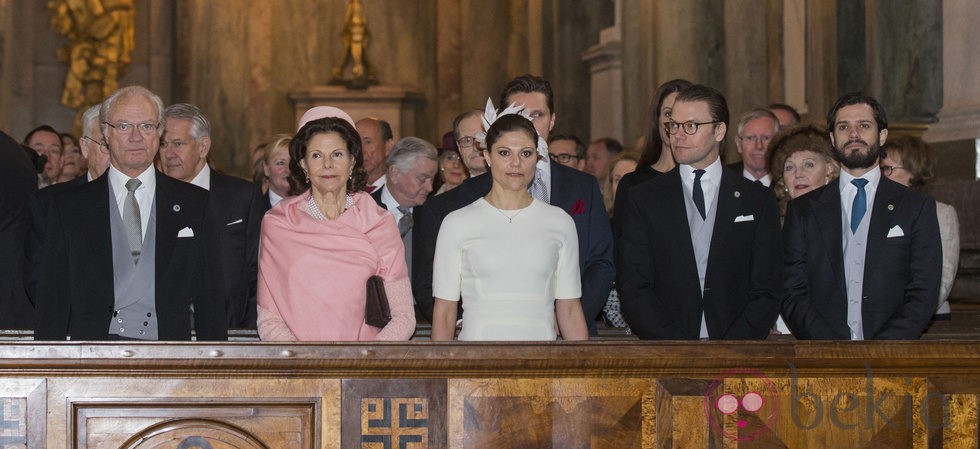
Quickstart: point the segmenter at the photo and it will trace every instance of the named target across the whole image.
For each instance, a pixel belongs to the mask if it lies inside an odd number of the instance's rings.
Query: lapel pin
[[[740,192],[739,191],[735,191],[734,193],[734,197],[737,198],[741,197],[740,196]]]
[[[892,204],[888,204],[887,209],[890,211],[894,210],[894,206]]]
[[[179,204],[174,204],[173,207],[173,211],[175,212],[179,212],[181,208]]]

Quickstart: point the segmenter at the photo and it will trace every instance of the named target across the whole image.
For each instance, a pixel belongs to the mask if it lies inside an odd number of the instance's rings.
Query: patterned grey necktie
[[[542,176],[541,169],[537,168],[535,173],[535,177],[531,185],[530,192],[532,197],[546,203],[550,203],[548,191]]]
[[[135,196],[135,190],[141,186],[141,180],[133,178],[126,182],[126,187],[128,191],[124,204],[122,216],[134,264],[138,262],[142,247],[142,240],[141,217],[139,205]]]
[[[402,206],[398,206],[397,209],[402,215],[398,223],[398,228],[400,232],[401,237],[404,238],[407,233],[411,230],[413,223],[412,209]]]

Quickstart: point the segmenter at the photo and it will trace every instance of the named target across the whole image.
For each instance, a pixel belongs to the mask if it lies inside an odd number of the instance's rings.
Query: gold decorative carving
[[[331,70],[332,78],[330,84],[343,85],[351,89],[365,89],[370,85],[378,84],[375,69],[368,63],[366,55],[370,34],[367,28],[367,20],[363,10],[363,2],[359,0],[349,0],[345,16],[343,34],[344,54],[340,63]],[[345,72],[347,63],[351,63],[351,79],[345,79]]]
[[[81,134],[81,115],[89,107],[99,103],[118,88],[118,77],[131,61],[131,53],[134,48],[134,25],[135,13],[133,0],[53,0],[46,5],[51,13],[51,27],[68,38],[68,43],[57,51],[58,59],[68,63],[68,72],[66,76],[61,103],[76,110],[73,129],[76,135]]]

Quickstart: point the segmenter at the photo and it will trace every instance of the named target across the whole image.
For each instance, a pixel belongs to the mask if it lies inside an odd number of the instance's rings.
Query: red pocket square
[[[569,215],[576,215],[585,213],[585,207],[583,199],[578,199],[574,204],[569,211]]]

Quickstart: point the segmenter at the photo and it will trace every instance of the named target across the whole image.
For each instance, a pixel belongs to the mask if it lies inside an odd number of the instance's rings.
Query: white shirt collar
[[[207,190],[210,190],[210,186],[211,172],[209,165],[206,163],[198,174],[191,180],[191,184],[201,187]]]
[[[881,179],[881,171],[877,163],[872,169],[860,177],[869,181],[865,188],[867,190],[875,190]],[[858,178],[849,173],[843,168],[841,168],[839,178],[840,179],[839,186],[841,192],[844,192],[848,187],[855,190],[858,188],[852,184],[851,181]]]
[[[400,205],[396,199],[392,195],[387,185],[381,186],[381,194],[380,194],[382,203],[386,206],[387,210],[392,214],[394,218],[396,223],[400,220],[403,214],[398,208]],[[410,212],[413,208],[409,208]]]
[[[112,186],[113,196],[117,198],[121,196],[125,197],[127,193],[126,183],[131,179],[120,171],[110,164],[108,169],[110,186]],[[155,170],[152,164],[136,177],[141,181],[141,185],[137,188],[136,193],[147,191],[151,192],[155,191],[155,180],[156,182]]]
[[[771,184],[771,178],[768,173],[761,178],[755,178],[748,170],[743,168],[743,174],[742,172],[743,177],[751,181],[760,181],[764,186],[769,187]]]
[[[270,207],[274,206],[283,199],[283,197],[274,192],[271,188],[266,192],[268,192],[270,200]]]
[[[702,177],[702,182],[710,182],[715,186],[719,186],[722,173],[722,169],[721,158],[719,157],[711,164],[705,168],[705,173]],[[694,166],[681,164],[679,167],[681,178],[683,183],[688,186],[692,186],[695,178],[694,172],[695,170]]]

